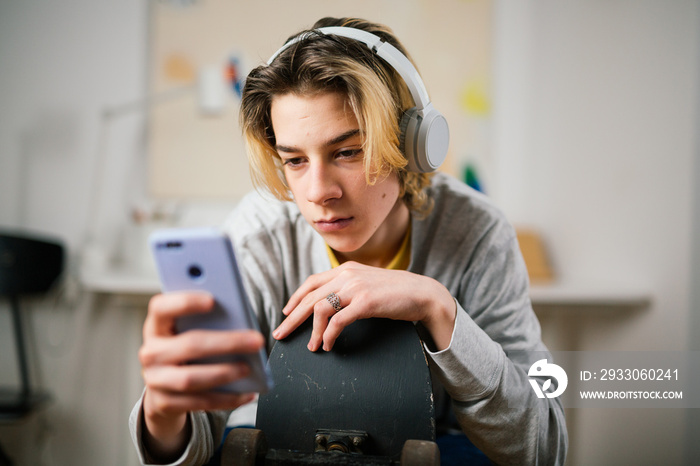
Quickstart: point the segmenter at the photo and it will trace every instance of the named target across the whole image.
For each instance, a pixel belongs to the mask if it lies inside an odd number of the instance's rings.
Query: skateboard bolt
[[[352,444],[356,447],[358,447],[362,445],[364,440],[362,437],[356,436],[352,438]]]
[[[326,435],[318,434],[315,437],[315,441],[316,445],[323,447],[325,447],[327,439]]]

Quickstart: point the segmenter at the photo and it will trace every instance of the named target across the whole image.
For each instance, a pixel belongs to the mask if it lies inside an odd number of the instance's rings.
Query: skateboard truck
[[[324,430],[322,429],[317,431],[315,438],[315,452],[319,452],[323,451],[356,454],[363,454],[362,448],[368,438],[368,434],[362,431],[348,430],[335,431],[331,430]]]
[[[440,462],[440,454],[436,443],[431,441],[408,439],[404,444],[399,458],[394,459],[362,454],[356,450],[368,439],[366,433],[359,431],[319,431],[314,439],[318,449],[311,454],[297,451],[269,449],[264,433],[259,429],[236,428],[226,437],[222,448],[221,465],[232,466],[293,465],[305,465],[309,466],[335,464],[346,466],[438,466]],[[349,451],[343,452],[342,448],[347,448]]]

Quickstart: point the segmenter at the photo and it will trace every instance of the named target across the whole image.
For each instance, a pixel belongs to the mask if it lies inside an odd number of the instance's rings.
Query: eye
[[[336,153],[336,157],[346,159],[352,159],[358,157],[362,154],[362,149],[358,148],[353,148],[355,149],[345,149],[341,150]]]
[[[302,165],[304,161],[304,159],[300,157],[291,157],[293,158],[283,159],[283,165],[290,168],[294,168],[298,167]]]

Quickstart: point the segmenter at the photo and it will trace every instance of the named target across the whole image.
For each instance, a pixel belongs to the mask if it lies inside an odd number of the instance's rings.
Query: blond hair
[[[247,77],[243,91],[240,118],[248,155],[253,183],[258,189],[265,188],[280,199],[291,200],[291,195],[285,178],[281,160],[275,148],[276,141],[270,117],[273,97],[286,94],[311,95],[328,92],[339,92],[345,96],[358,122],[363,139],[364,165],[367,183],[372,184],[394,172],[398,174],[402,198],[411,211],[420,216],[427,214],[432,206],[426,190],[431,175],[406,171],[407,161],[399,147],[399,122],[404,111],[415,105],[404,81],[394,69],[379,58],[365,45],[353,39],[313,32],[317,27],[342,26],[362,29],[377,35],[394,46],[407,56],[406,51],[388,27],[359,19],[345,18],[323,18],[314,25],[312,30],[301,32],[305,37],[279,54],[271,64],[254,68]]]

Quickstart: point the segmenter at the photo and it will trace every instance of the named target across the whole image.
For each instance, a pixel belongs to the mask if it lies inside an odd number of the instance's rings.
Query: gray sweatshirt
[[[539,324],[530,304],[528,277],[513,228],[486,197],[447,175],[435,174],[430,190],[435,206],[426,219],[412,219],[411,256],[409,271],[434,278],[448,288],[458,305],[455,327],[449,348],[434,353],[430,341],[426,341],[426,352],[437,390],[446,392],[451,400],[452,411],[463,433],[496,464],[564,464],[568,440],[563,410],[559,399],[538,399],[528,381],[528,370],[533,361],[550,355],[541,340]],[[331,268],[324,241],[305,220],[293,202],[282,202],[253,193],[242,200],[225,226],[233,242],[250,300],[259,318],[261,330],[267,336],[283,321],[282,309],[291,295],[309,275]],[[225,412],[191,413],[193,434],[185,453],[174,465],[203,464],[212,455],[222,436],[229,413]],[[139,455],[145,465],[149,459],[141,441],[141,404],[140,400],[131,414],[130,426]],[[269,336],[269,349],[275,341]]]

